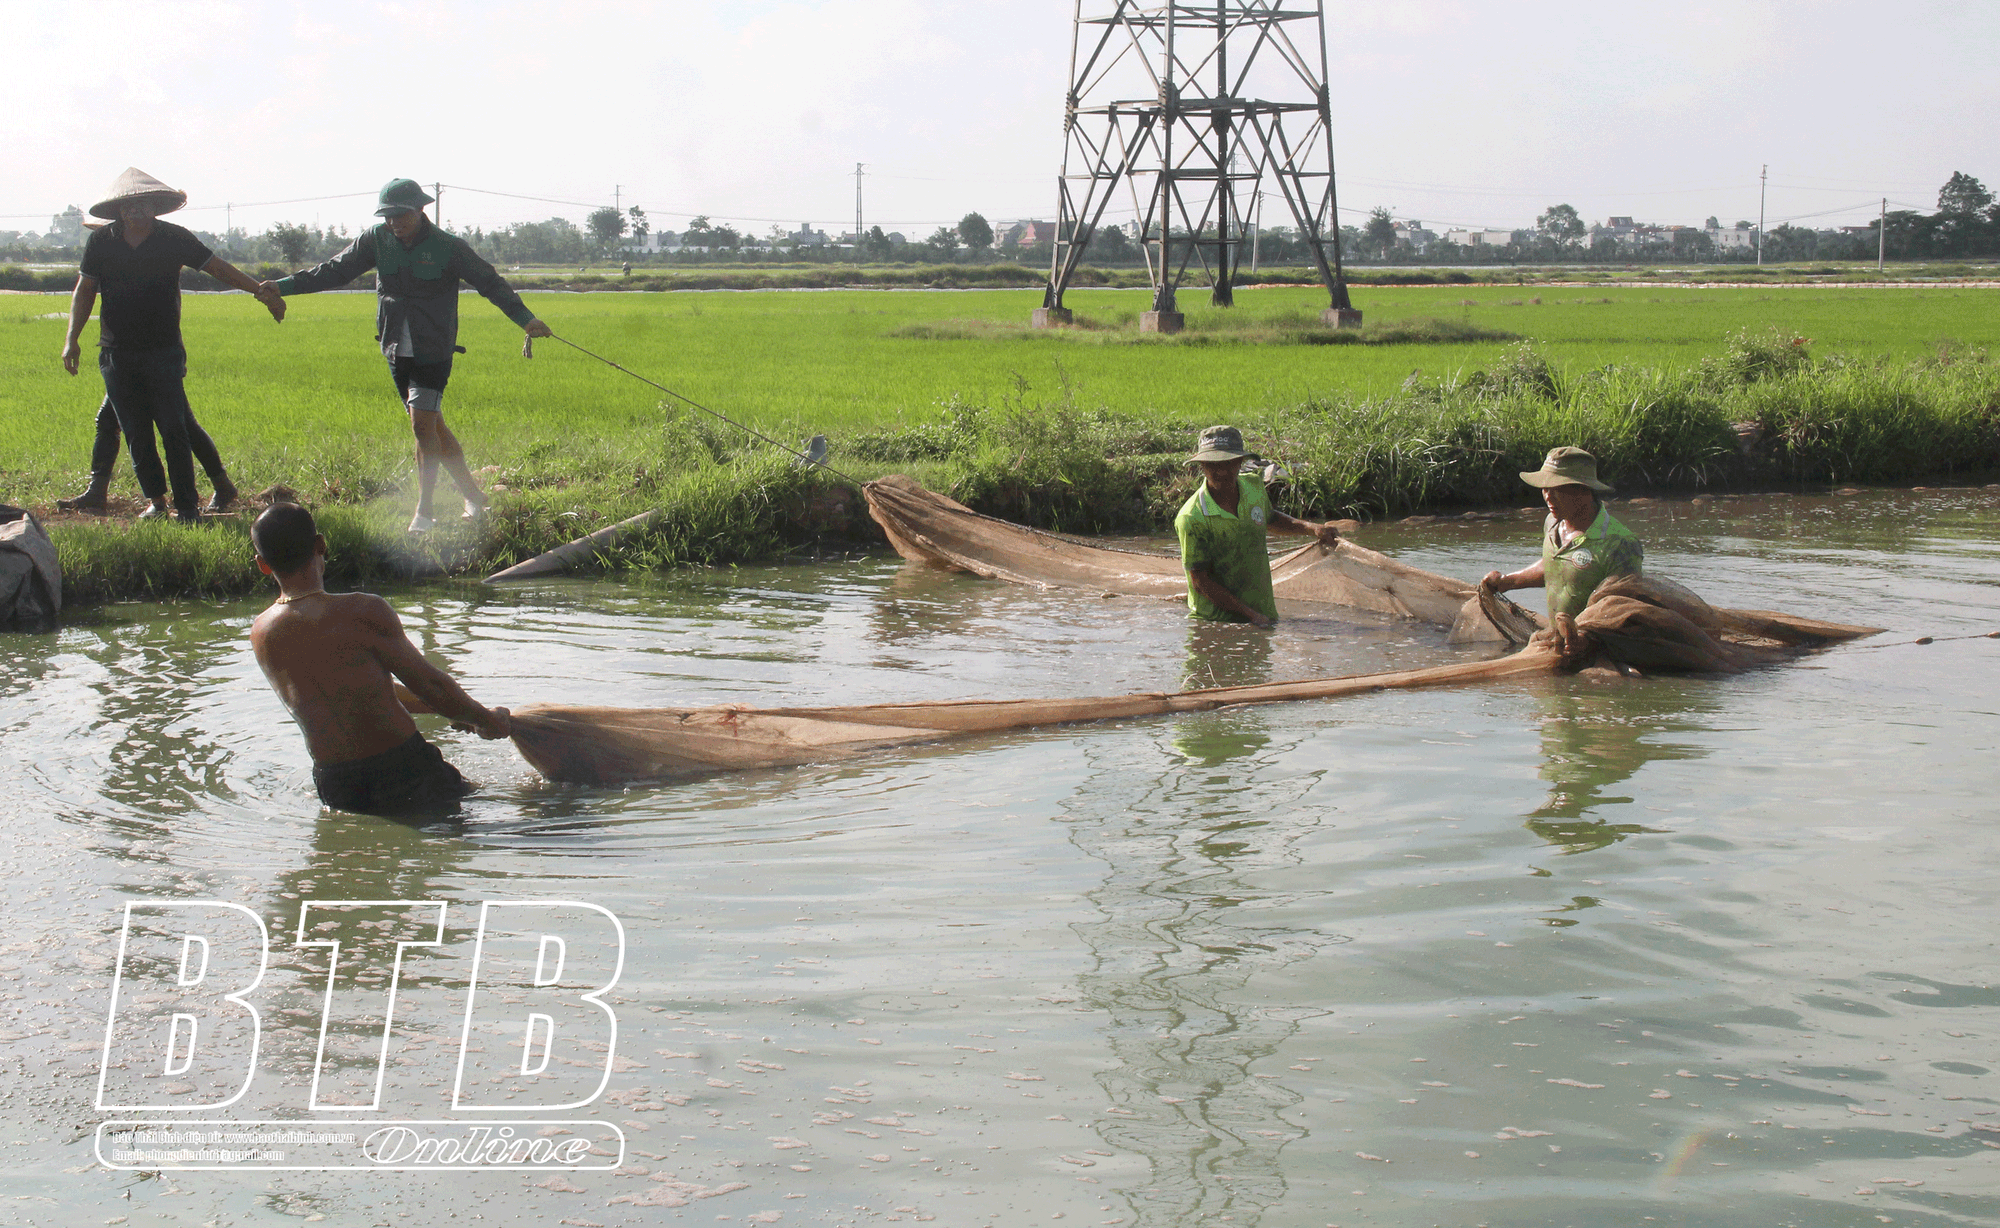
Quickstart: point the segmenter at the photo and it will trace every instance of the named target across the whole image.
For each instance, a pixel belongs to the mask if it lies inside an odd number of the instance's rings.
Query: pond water
[[[429,729],[481,788],[458,823],[419,828],[318,810],[303,745],[250,660],[243,635],[260,603],[117,608],[49,637],[9,637],[0,676],[6,932],[0,936],[7,1162],[0,1223],[860,1223],[1169,1225],[1958,1224],[2000,1221],[2000,953],[1995,953],[2000,640],[1966,637],[2000,628],[1999,490],[1620,504],[1657,570],[1716,601],[1884,626],[1890,634],[1740,677],[1598,683],[1571,677],[985,736],[822,765],[606,790],[545,784],[500,743]],[[405,962],[375,1118],[446,1120],[481,900],[581,901],[618,918],[625,950],[611,1010],[613,1065],[603,1096],[553,1118],[620,1124],[624,1168],[573,1172],[112,1171],[94,1162],[99,1092],[100,1069],[126,902],[233,902],[262,918],[271,939],[255,1079],[213,1119],[345,1121],[382,1051],[380,961],[344,987],[323,1088],[313,1082],[328,949],[297,944],[303,901],[444,901],[443,942]],[[389,593],[420,645],[487,703],[792,704],[1104,693],[1373,671],[1453,660],[1437,633],[1409,625],[1294,619],[1273,631],[1191,626],[1171,603],[1032,591],[875,559],[495,590],[446,583]],[[1467,577],[1529,561],[1536,519],[1371,527],[1358,539],[1422,566]],[[392,921],[353,932],[349,960],[381,956]]]

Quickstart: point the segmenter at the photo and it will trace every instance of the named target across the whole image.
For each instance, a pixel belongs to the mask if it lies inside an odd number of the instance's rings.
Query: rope
[[[2000,639],[2000,631],[1952,636],[1925,636],[1910,640],[1852,646],[1845,651],[1861,651],[1893,647],[1920,645],[1928,645],[1933,643],[1958,641],[1981,638]]]
[[[865,483],[834,468],[824,460],[816,460],[810,456],[740,423],[719,412],[698,403],[678,392],[631,370],[612,360],[589,350],[563,337],[551,333],[550,337],[582,353],[632,377],[689,406],[757,438],[791,455],[808,465],[819,467],[859,488]]]

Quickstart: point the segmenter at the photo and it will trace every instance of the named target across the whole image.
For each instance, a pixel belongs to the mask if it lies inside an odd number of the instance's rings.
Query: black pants
[[[109,474],[115,465],[120,449],[121,427],[108,394],[102,401],[95,422],[95,436],[91,454],[90,471],[93,476]],[[192,455],[209,478],[212,486],[220,488],[229,484],[228,476],[213,440],[195,419],[190,408],[187,418],[187,434]]]
[[[390,374],[398,389],[400,399],[407,403],[411,387],[431,389],[441,393],[446,389],[452,370],[453,358],[449,356],[436,362],[420,362],[414,359],[398,357],[390,360]]]
[[[474,788],[420,733],[413,733],[408,740],[388,751],[359,760],[329,765],[315,765],[312,773],[321,803],[333,809],[390,817],[399,817],[454,810],[456,801]]]
[[[173,507],[185,517],[199,514],[188,425],[192,417],[183,386],[186,369],[186,350],[177,346],[146,350],[100,349],[99,364],[105,387],[131,451],[135,475],[145,496],[152,501],[164,497],[171,484]],[[156,428],[160,437],[157,449],[153,438]],[[161,451],[165,453],[165,468],[162,472]]]

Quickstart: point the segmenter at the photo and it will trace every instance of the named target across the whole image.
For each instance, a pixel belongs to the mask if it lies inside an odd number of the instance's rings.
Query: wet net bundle
[[[1680,585],[1659,578],[1615,577],[1600,586],[1581,615],[1551,625],[1488,590],[1415,569],[1343,541],[1335,552],[1314,544],[1273,561],[1280,599],[1400,615],[1453,629],[1453,638],[1511,644],[1517,650],[1500,658],[1408,671],[1174,692],[991,701],[977,700],[829,707],[761,708],[745,705],[641,709],[551,705],[528,706],[514,713],[513,741],[526,760],[550,780],[599,784],[818,762],[887,747],[1014,729],[1451,685],[1591,669],[1637,674],[1661,672],[1729,673],[1879,630],[1763,611],[1716,609]],[[1100,547],[982,517],[903,478],[869,484],[868,502],[896,548],[907,558],[1017,583],[1179,597],[1185,582],[1176,557]]]

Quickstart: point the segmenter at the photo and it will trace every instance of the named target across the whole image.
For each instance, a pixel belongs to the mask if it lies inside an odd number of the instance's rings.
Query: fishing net
[[[1210,710],[1230,706],[1332,698],[1380,691],[1476,682],[1555,671],[1561,663],[1559,647],[1538,643],[1507,657],[1404,672],[1176,692],[993,701],[952,701],[848,707],[761,709],[742,705],[643,709],[533,705],[514,712],[512,740],[524,758],[548,779],[574,783],[603,784],[827,761],[865,751],[981,733],[1079,722]]]
[[[1717,609],[1680,585],[1658,578],[1616,577],[1599,586],[1582,615],[1550,625],[1493,592],[1409,567],[1345,541],[1332,552],[1315,544],[1273,560],[1274,586],[1283,600],[1401,615],[1516,649],[1507,656],[1417,670],[1171,692],[824,707],[766,708],[737,704],[692,708],[624,708],[535,704],[514,712],[512,739],[525,760],[551,780],[597,785],[825,761],[888,747],[1037,726],[1203,711],[1232,706],[1331,699],[1380,691],[1471,684],[1589,669],[1626,674],[1661,672],[1729,673],[1877,630],[1760,611]],[[1186,583],[1176,557],[1109,548],[986,518],[901,477],[867,484],[868,504],[900,553],[908,558],[1016,583],[1179,598]]]
[[[553,781],[602,784],[826,761],[870,750],[982,733],[1098,720],[1205,711],[1232,706],[1327,699],[1392,690],[1471,684],[1588,669],[1640,674],[1658,671],[1728,673],[1877,630],[1772,614],[1717,610],[1672,582],[1623,577],[1602,584],[1581,616],[1536,632],[1510,656],[1419,670],[1173,692],[1149,692],[1109,696],[928,702],[840,707],[760,708],[744,705],[641,709],[537,705],[514,713],[512,739],[527,762]]]
[[[871,513],[899,554],[913,561],[1024,585],[1185,599],[1187,581],[1179,556],[1105,547],[984,516],[899,474],[865,484],[863,491]],[[1273,590],[1282,611],[1293,613],[1346,609],[1410,618],[1451,629],[1451,642],[1523,643],[1540,626],[1536,618],[1510,603],[1481,607],[1473,585],[1412,567],[1343,539],[1335,549],[1313,542],[1271,559]]]

